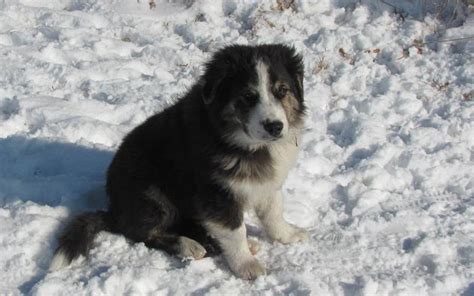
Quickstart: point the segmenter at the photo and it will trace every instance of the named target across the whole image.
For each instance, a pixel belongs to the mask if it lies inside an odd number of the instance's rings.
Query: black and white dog
[[[308,239],[307,232],[284,221],[281,188],[297,156],[298,140],[303,124],[305,109],[303,98],[303,70],[302,57],[292,48],[282,45],[241,46],[233,45],[218,51],[208,63],[204,74],[188,93],[175,104],[150,118],[127,135],[117,152],[109,168],[107,178],[107,191],[110,201],[108,211],[81,214],[67,227],[61,237],[51,267],[52,271],[66,265],[79,256],[87,254],[97,233],[103,230],[122,234],[130,239],[181,257],[201,258],[207,255],[222,252],[231,270],[241,278],[252,279],[265,273],[265,268],[251,255],[259,248],[255,242],[247,240],[244,219],[244,210],[255,210],[270,238],[286,244]]]

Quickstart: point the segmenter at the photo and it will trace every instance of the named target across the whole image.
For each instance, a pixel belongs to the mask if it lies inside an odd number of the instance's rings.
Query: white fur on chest
[[[293,141],[288,141],[270,146],[270,152],[273,162],[273,167],[274,171],[273,178],[264,181],[258,180],[235,180],[229,179],[225,181],[226,185],[230,188],[247,209],[255,208],[260,204],[266,202],[274,196],[276,192],[280,190],[287,176],[289,171],[295,163],[299,149],[297,146],[296,139]]]

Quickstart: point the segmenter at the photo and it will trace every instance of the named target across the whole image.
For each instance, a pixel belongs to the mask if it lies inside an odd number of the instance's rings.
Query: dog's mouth
[[[274,142],[279,140],[283,138],[283,135],[274,136],[268,135],[269,136],[265,136],[262,138],[266,141],[270,142]]]

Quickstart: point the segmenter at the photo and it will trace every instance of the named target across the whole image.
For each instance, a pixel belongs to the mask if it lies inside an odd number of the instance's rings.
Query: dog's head
[[[202,82],[202,98],[216,127],[221,131],[225,138],[233,144],[245,148],[254,149],[286,138],[292,135],[292,130],[300,128],[302,124],[305,108],[303,98],[303,70],[302,57],[296,53],[294,49],[283,45],[277,45],[245,46],[235,45],[223,49],[217,52],[207,66]]]

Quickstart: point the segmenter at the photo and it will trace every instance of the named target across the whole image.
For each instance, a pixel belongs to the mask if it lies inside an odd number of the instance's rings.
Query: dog
[[[230,268],[238,277],[251,280],[265,273],[265,268],[252,256],[258,249],[256,242],[247,240],[244,212],[254,209],[270,239],[286,244],[309,239],[306,231],[288,223],[283,218],[283,205],[281,189],[289,170],[296,161],[299,138],[304,124],[305,110],[303,87],[303,58],[291,47],[279,44],[254,46],[232,45],[217,51],[206,65],[204,73],[192,88],[173,105],[148,119],[129,133],[123,140],[108,169],[106,189],[109,200],[108,210],[82,214],[74,219],[61,235],[51,266],[52,271],[69,264],[81,255],[86,256],[97,233],[103,231],[121,234],[129,239],[183,258],[201,259],[205,256],[222,253]]]

